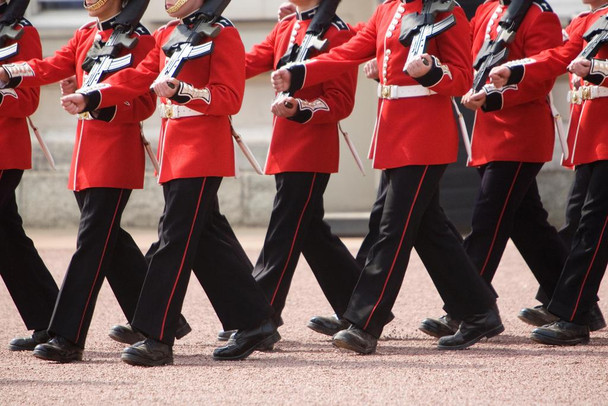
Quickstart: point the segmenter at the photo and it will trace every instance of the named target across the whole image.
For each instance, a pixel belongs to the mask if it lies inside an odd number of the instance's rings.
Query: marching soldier
[[[352,255],[324,220],[323,195],[331,174],[337,172],[339,156],[338,122],[349,115],[353,109],[357,70],[353,66],[347,73],[336,79],[303,89],[291,96],[281,95],[282,103],[275,104],[272,110],[275,116],[272,138],[264,172],[275,175],[277,191],[264,245],[254,269],[253,274],[275,311],[276,325],[282,324],[281,315],[300,253],[304,255],[330,304],[339,318],[343,315],[361,270]],[[298,9],[297,14],[281,20],[263,42],[255,46],[246,56],[246,74],[249,78],[294,60],[304,50],[304,37],[315,17],[323,17],[322,0],[311,1],[293,0]],[[334,16],[322,38],[334,47],[344,43],[354,35],[350,27],[339,18]],[[309,323],[309,327],[326,334],[324,324]]]
[[[161,101],[162,125],[159,146],[160,169],[158,176],[164,192],[165,206],[159,225],[159,245],[151,259],[133,323],[134,327],[146,335],[147,339],[123,350],[122,360],[133,365],[160,365],[173,363],[173,337],[192,268],[204,288],[226,330],[238,330],[227,345],[216,349],[212,355],[219,360],[232,360],[245,358],[256,350],[272,346],[280,337],[271,318],[273,312],[251,274],[252,266],[224,216],[220,215],[217,194],[223,177],[235,175],[234,153],[229,116],[238,112],[242,102],[245,78],[245,52],[238,32],[228,19],[220,18],[216,8],[210,16],[200,10],[204,5],[222,3],[211,0],[165,0],[165,8],[170,17],[177,18],[155,32],[156,45],[137,68],[124,70],[113,76],[104,87],[97,89],[80,89],[84,93],[63,97],[64,108],[72,113],[91,111],[122,102],[127,98],[149,93],[150,85]],[[218,30],[214,38],[204,35],[202,44],[191,42],[200,30]],[[159,76],[166,66],[176,68]],[[167,59],[164,49],[172,56]],[[191,58],[191,53],[202,52]]]
[[[131,322],[136,307],[138,294],[145,278],[146,262],[142,253],[131,237],[119,224],[132,189],[143,188],[144,166],[144,152],[138,123],[152,114],[155,108],[154,97],[148,94],[79,116],[75,146],[70,170],[68,187],[73,190],[81,213],[76,250],[68,267],[48,329],[53,338],[49,342],[38,345],[33,352],[37,358],[62,362],[69,362],[81,359],[98,292],[106,276],[127,318]],[[0,79],[10,87],[28,88],[55,82],[75,75],[80,86],[87,77],[83,64],[91,48],[101,48],[113,33],[113,24],[122,8],[121,0],[85,1],[89,15],[98,19],[81,27],[67,45],[46,59],[31,59],[26,62],[2,65]],[[143,26],[138,25],[132,34],[138,41],[134,49],[121,51],[121,56],[127,56],[132,64],[138,64],[154,45],[154,40]],[[185,325],[183,333],[189,332],[189,326]]]
[[[551,161],[554,144],[554,124],[548,99],[554,80],[550,78],[541,82],[519,86],[517,90],[510,88],[497,89],[489,83],[478,91],[472,90],[463,97],[462,104],[476,113],[472,142],[472,155],[468,165],[478,169],[481,181],[472,216],[472,232],[464,239],[464,248],[482,277],[490,286],[509,238],[511,238],[546,294],[536,298],[543,303],[533,311],[540,315],[553,291],[567,255],[567,250],[554,227],[547,222],[548,215],[540,199],[536,178],[544,162]],[[472,52],[473,60],[488,57],[485,45],[498,40],[505,27],[500,23],[506,17],[515,20],[521,19],[521,24],[514,29],[515,39],[507,45],[509,59],[520,59],[560,45],[562,41],[561,25],[557,16],[545,0],[536,0],[527,8],[513,9],[510,1],[492,0],[480,6],[471,22],[473,43]],[[420,326],[421,331],[436,337],[454,334],[458,327],[459,322],[448,314],[436,319],[424,319]]]
[[[32,336],[13,339],[9,345],[9,349],[14,351],[33,350],[35,346],[48,340],[47,330],[58,291],[56,283],[40,257],[32,241],[25,233],[17,205],[15,191],[22,177],[24,170],[31,169],[31,144],[27,121],[27,117],[36,111],[39,101],[39,87],[22,89],[4,89],[0,90],[0,153],[0,273],[28,330],[33,330]],[[5,21],[16,30],[22,31],[22,36],[17,40],[1,38],[4,49],[18,43],[18,51],[1,62],[8,63],[25,59],[40,58],[42,53],[39,35],[35,28],[22,16],[15,21]],[[11,0],[10,7],[27,7],[28,0]],[[4,0],[0,4],[0,22],[7,11],[9,5]]]
[[[378,239],[371,249],[361,276],[354,291],[343,317],[354,325],[334,335],[333,341],[336,346],[365,354],[375,352],[378,339],[387,320],[401,285],[412,247],[425,250],[433,260],[428,269],[437,288],[450,309],[456,309],[463,321],[455,335],[442,338],[438,344],[440,349],[459,349],[471,346],[482,338],[494,336],[505,330],[496,309],[494,295],[479,276],[468,259],[458,239],[449,228],[449,222],[439,205],[438,184],[448,163],[455,161],[457,149],[457,126],[453,117],[451,97],[465,93],[471,85],[471,70],[470,45],[467,20],[460,6],[437,14],[437,21],[454,18],[454,26],[427,42],[427,51],[413,56],[406,64],[409,47],[400,44],[399,37],[403,16],[422,11],[423,2],[389,0],[380,5],[362,30],[350,41],[309,62],[273,72],[272,80],[276,91],[294,90],[335,77],[375,55],[381,70],[379,111],[370,154],[376,168],[383,170],[387,178],[387,189]]]
[[[592,320],[593,310],[597,305],[597,293],[608,262],[608,189],[606,185],[608,177],[608,133],[603,117],[607,107],[608,47],[603,43],[589,47],[594,35],[605,35],[608,28],[608,5],[603,1],[586,0],[592,10],[575,17],[568,30],[570,38],[561,46],[497,68],[492,71],[491,78],[496,87],[514,84],[523,86],[552,78],[569,71],[581,78],[568,96],[572,106],[568,142],[570,154],[562,165],[585,172],[585,176],[576,176],[574,188],[581,188],[586,190],[579,224],[573,239],[569,254],[547,309],[552,314],[558,317],[557,321],[535,329],[532,333],[532,339],[541,343],[553,345],[572,345],[589,342],[589,325]],[[576,183],[585,178],[588,182],[585,186]]]

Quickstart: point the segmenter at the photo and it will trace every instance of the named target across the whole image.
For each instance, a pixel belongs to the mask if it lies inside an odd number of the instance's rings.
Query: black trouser
[[[447,165],[409,166],[386,170],[387,182],[386,196],[381,219],[378,239],[369,252],[366,265],[356,286],[344,316],[347,320],[379,338],[402,283],[413,246],[428,260],[427,269],[439,293],[454,317],[463,318],[469,315],[487,312],[495,302],[494,296],[475,270],[465,253],[459,240],[449,226],[449,221],[440,206],[438,185]]]
[[[56,283],[40,257],[32,241],[25,233],[16,202],[15,190],[19,183],[23,174],[23,170],[0,170],[0,273],[13,300],[28,330],[42,330],[48,327],[51,316],[58,292]]]
[[[99,291],[106,277],[128,321],[132,321],[138,297],[146,273],[146,263],[142,253],[129,234],[120,225],[121,217],[131,193],[130,189],[104,188],[91,188],[74,192],[81,213],[77,239],[77,248],[69,264],[57,301],[49,329],[52,334],[64,337],[84,348],[84,346]]]
[[[557,315],[561,318],[579,324],[588,324],[590,311],[597,301],[597,293],[608,262],[608,161],[604,160],[578,166],[575,170],[589,171],[588,176],[583,176],[588,182],[579,225],[572,241],[571,249],[548,308],[550,312]]]
[[[550,296],[554,289],[567,255],[567,250],[556,230],[547,220],[548,215],[541,202],[536,181],[536,176],[542,167],[543,163],[505,162],[489,162],[480,167],[481,183],[475,204],[472,220],[472,232],[464,239],[464,246],[467,253],[484,279],[490,286],[510,237],[545,292]]]
[[[275,318],[279,324],[281,315],[300,254],[302,253],[310,266],[323,292],[336,314],[342,317],[360,273],[361,268],[341,240],[331,232],[330,226],[323,220],[324,214],[323,197],[330,175],[323,173],[297,172],[276,173],[275,178],[277,192],[269,225],[262,250],[254,269],[254,276],[275,311]]]
[[[584,203],[591,175],[591,166],[583,165],[575,170],[575,178],[568,195],[568,197],[565,214],[565,222],[558,232],[567,249],[570,250],[574,235],[579,225],[582,211],[582,207]],[[544,304],[549,304],[550,298],[543,290],[540,286],[537,293],[537,299]]]
[[[378,238],[381,219],[386,197],[388,180],[385,171],[382,171],[378,187],[376,200],[373,204],[368,223],[368,232],[364,238],[356,256],[357,261],[362,268],[365,265],[368,254],[371,248]],[[415,242],[414,247],[417,251],[423,264],[428,268],[434,258],[427,256],[423,246],[418,248]],[[447,225],[458,240],[462,242],[462,236],[458,230],[448,218]]]
[[[168,344],[173,345],[175,331],[192,268],[201,283],[223,324],[225,330],[255,328],[272,315],[272,310],[251,274],[251,264],[225,218],[219,212],[217,194],[222,177],[176,179],[163,184],[165,205],[159,226],[159,242],[151,259],[133,323],[135,327],[150,337]]]

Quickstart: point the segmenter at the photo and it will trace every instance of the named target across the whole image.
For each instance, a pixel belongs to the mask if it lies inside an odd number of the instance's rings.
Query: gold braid
[[[178,11],[184,4],[188,2],[188,0],[178,0],[173,6],[167,9],[166,10],[167,13],[174,13]]]
[[[108,1],[109,0],[98,0],[97,2],[89,6],[86,5],[86,1],[83,2],[84,6],[84,8],[88,11],[95,11],[99,9],[105,5]]]

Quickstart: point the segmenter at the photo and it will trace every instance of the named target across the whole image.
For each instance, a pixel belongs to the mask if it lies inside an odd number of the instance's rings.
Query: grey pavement
[[[417,256],[414,252],[395,309],[396,319],[386,327],[376,355],[360,356],[333,348],[329,339],[304,327],[310,315],[332,313],[304,260],[299,263],[284,314],[285,325],[279,330],[283,338],[272,353],[254,353],[245,361],[229,362],[214,361],[210,354],[219,343],[214,339],[221,326],[195,277],[191,278],[183,309],[194,331],[174,345],[175,365],[155,368],[133,367],[120,362],[119,355],[123,346],[107,338],[108,327],[125,320],[107,284],[101,290],[88,338],[83,362],[63,365],[41,361],[26,353],[15,353],[7,350],[8,340],[27,333],[3,284],[0,288],[0,309],[4,322],[0,334],[0,405],[76,404],[99,405],[180,405],[189,404],[212,405],[411,405],[461,405],[476,404],[499,405],[608,405],[608,332],[593,333],[590,345],[563,348],[537,345],[529,340],[530,327],[515,318],[520,307],[533,305],[536,282],[513,246],[509,245],[495,279],[495,286],[500,295],[499,304],[506,330],[502,335],[463,351],[443,352],[435,349],[436,341],[416,329],[423,317],[442,315],[441,301]],[[28,230],[59,284],[75,245],[75,230]],[[236,229],[237,234],[251,258],[255,260],[264,237],[264,229]],[[155,239],[155,230],[130,230],[143,250]],[[361,238],[349,238],[344,241],[354,253]],[[606,287],[602,287],[599,297],[607,297]]]

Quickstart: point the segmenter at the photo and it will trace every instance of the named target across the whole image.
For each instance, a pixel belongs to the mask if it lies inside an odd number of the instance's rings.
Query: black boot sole
[[[112,339],[120,343],[127,344],[131,345],[143,340],[145,340],[145,336],[141,335],[127,334],[117,333],[113,331],[109,331],[111,332],[107,335]]]
[[[536,333],[532,333],[530,337],[533,341],[541,344],[563,346],[574,346],[580,344],[589,344],[589,337],[581,337],[573,339],[565,340],[561,339]]]
[[[273,334],[256,344],[242,353],[231,357],[222,357],[213,355],[213,359],[221,361],[226,360],[241,360],[246,358],[256,350],[263,351],[268,351],[268,348],[272,349],[275,343],[277,343],[281,338],[280,334],[276,330]]]
[[[82,361],[83,357],[83,353],[75,354],[74,356],[66,357],[60,355],[56,353],[38,349],[33,351],[33,355],[37,358],[48,361],[55,361],[59,363],[69,363],[75,361]]]
[[[496,336],[500,334],[505,330],[504,326],[501,323],[500,325],[483,333],[476,337],[462,344],[453,346],[446,345],[442,345],[438,344],[437,348],[443,350],[459,350],[467,348],[475,344],[484,338],[488,339]]]
[[[186,323],[178,329],[176,330],[175,334],[175,338],[179,340],[180,339],[181,339],[191,332],[192,330],[191,326],[187,323]]]
[[[327,327],[323,325],[312,322],[314,321],[310,321],[307,323],[307,327],[312,330],[318,333],[332,337],[341,330],[333,329]]]
[[[36,345],[40,344],[38,343],[36,343],[32,346],[24,346],[13,344],[9,344],[8,349],[11,351],[33,351]]]
[[[363,348],[352,343],[348,341],[334,339],[332,342],[333,346],[338,347],[336,348],[352,351],[364,355],[369,355],[375,353],[377,346],[373,346],[372,348]]]
[[[237,330],[229,330],[225,331],[220,331],[217,336],[217,340],[220,341],[228,341],[231,337]]]
[[[456,333],[456,331],[448,331],[447,329],[443,329],[437,328],[437,326],[422,322],[418,328],[419,330],[428,335],[437,338],[443,338],[441,337],[452,335]]]
[[[172,356],[168,358],[157,360],[152,360],[148,358],[135,354],[129,353],[124,353],[124,351],[121,355],[121,360],[126,363],[133,366],[142,366],[147,367],[168,365],[172,365],[174,361]]]
[[[553,322],[558,320],[558,316],[550,320],[540,317],[533,313],[523,310],[518,313],[517,317],[525,323],[530,325],[539,327]]]

